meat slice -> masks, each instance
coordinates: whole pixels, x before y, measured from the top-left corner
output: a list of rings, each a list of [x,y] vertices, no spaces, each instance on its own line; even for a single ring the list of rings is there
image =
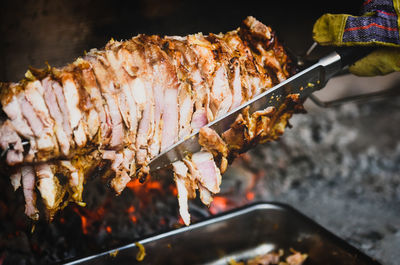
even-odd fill
[[[166,51],[175,67],[177,77],[179,84],[178,93],[179,119],[179,140],[187,136],[192,132],[191,123],[194,106],[193,94],[192,87],[196,78],[190,74],[194,71],[199,74],[196,64],[197,59],[193,51],[189,47],[188,49],[186,38],[178,37],[168,37],[164,40],[163,45],[168,47]]]
[[[7,152],[6,161],[9,165],[14,165],[22,162],[23,160],[23,153],[24,149],[23,148],[21,139],[17,133],[15,131],[10,121],[6,120],[3,124],[0,125],[0,147],[4,150],[8,150],[9,148],[13,149]]]
[[[226,144],[223,140],[215,131],[208,127],[204,127],[200,129],[199,134],[199,144],[203,147],[205,148],[215,156],[219,154],[221,154],[225,158],[228,154],[228,148]]]
[[[95,55],[98,57],[87,57],[93,68],[96,78],[100,85],[102,97],[104,98],[112,124],[111,131],[111,138],[109,143],[110,147],[115,148],[120,148],[123,142],[124,133],[121,114],[120,113],[117,97],[117,92],[114,84],[114,80],[107,69],[107,61],[102,57],[104,53],[99,53]]]
[[[137,137],[136,140],[136,148],[137,152],[136,155],[138,164],[143,166],[143,165],[147,164],[150,159],[148,155],[148,141],[153,132],[154,126],[153,128],[154,122],[154,99],[153,94],[151,88],[146,90],[146,100],[148,104],[144,107],[142,119],[141,119],[139,124]]]
[[[191,126],[193,130],[197,130],[204,126],[208,123],[207,114],[205,108],[201,108],[199,109],[198,109],[194,112],[192,117]]]
[[[178,85],[176,70],[167,54],[160,48],[161,40],[158,36],[150,36],[152,37],[141,36],[140,40],[144,43],[148,43],[148,49],[146,49],[146,58],[149,65],[152,65],[153,72],[160,73],[156,76],[152,75],[152,82],[154,102],[154,124],[155,122],[153,138],[157,139],[161,133],[161,146],[160,151],[163,151],[178,140],[178,124],[179,120],[178,99],[177,101],[179,83]],[[162,116],[162,123],[159,122]]]
[[[57,203],[57,196],[58,190],[57,185],[54,174],[52,170],[50,165],[47,163],[42,163],[44,164],[40,164],[35,167],[36,171],[36,175],[38,179],[37,183],[38,189],[39,190],[47,209],[53,209],[58,206]]]
[[[74,140],[78,147],[82,147],[86,144],[87,138],[86,140],[86,135],[83,128],[82,120],[82,113],[79,107],[80,99],[77,86],[74,79],[72,74],[68,73],[62,73],[61,77],[63,89],[63,93],[65,97],[66,106],[68,110],[70,126],[73,132]]]
[[[191,160],[196,168],[198,172],[198,180],[201,184],[203,186],[213,193],[217,193],[220,191],[221,177],[220,171],[216,165],[213,156],[210,152],[204,151],[200,151],[192,155]]]
[[[206,188],[203,185],[199,184],[199,188],[200,198],[202,202],[203,203],[208,206],[210,206],[210,205],[213,200],[212,193]]]
[[[215,118],[219,118],[228,112],[231,107],[232,103],[232,94],[230,89],[229,84],[228,78],[225,66],[220,66],[216,72],[211,90],[210,108],[213,112]]]
[[[219,62],[219,67],[215,74],[214,82],[211,95],[211,106],[219,110],[215,117],[219,117],[227,113],[231,109],[240,105],[242,98],[242,89],[240,86],[240,76],[235,69],[238,65],[238,60],[234,51],[223,39],[224,34],[218,34],[218,35],[210,33],[207,38],[213,45],[214,56],[216,61]],[[219,104],[221,106],[215,106]],[[211,108],[215,112],[215,111]]]
[[[52,133],[53,129],[53,121],[50,116],[46,105],[43,97],[44,91],[44,90],[40,81],[37,80],[32,82],[28,82],[25,89],[24,94],[26,98],[31,104],[37,115],[42,122],[43,126],[47,129],[46,132]]]
[[[307,258],[308,256],[307,254],[303,254],[299,252],[293,251],[294,253],[287,257],[286,260],[287,264],[290,265],[302,265]]]
[[[26,138],[31,138],[33,137],[33,133],[30,127],[27,122],[24,118],[19,104],[16,96],[14,94],[9,101],[2,101],[3,110],[7,115],[16,131],[21,135]],[[11,85],[8,89],[12,89]]]
[[[43,133],[44,129],[43,125],[41,121],[35,112],[35,111],[31,104],[26,100],[23,94],[20,94],[17,96],[23,116],[27,121],[35,137],[34,145],[32,149],[33,153],[28,161],[32,161],[36,152],[35,147],[37,147],[38,151],[47,152],[51,152],[53,146],[54,148],[54,143],[51,136],[46,133]],[[33,142],[31,140],[31,148]]]
[[[14,190],[15,192],[21,185],[21,170],[16,170],[18,171],[14,173],[10,176],[10,180]]]
[[[58,83],[58,82],[54,81],[52,83],[52,87],[56,97],[63,119],[62,118],[63,122],[62,126],[69,140],[70,144],[74,144],[72,137],[73,137],[73,133],[70,122],[69,114],[69,110],[67,107],[67,105],[65,97],[62,86]]]
[[[92,103],[94,107],[94,111],[98,114],[98,120],[99,124],[94,124],[89,122],[89,126],[90,134],[94,134],[96,132],[100,129],[100,135],[102,140],[101,143],[105,145],[108,144],[108,140],[111,133],[112,124],[111,123],[111,119],[108,112],[107,113],[103,105],[103,101],[101,93],[98,87],[96,78],[93,71],[92,67],[88,62],[83,65],[81,63],[82,83],[90,97]]]
[[[111,186],[115,191],[118,195],[119,194],[123,191],[127,184],[131,179],[131,176],[136,173],[135,172],[136,169],[135,164],[135,152],[127,148],[124,148],[120,154],[122,155],[122,160],[119,164],[118,168],[114,170],[116,174],[115,176],[112,180],[111,182]]]
[[[25,199],[25,214],[34,220],[38,220],[39,216],[39,212],[36,206],[35,180],[35,174],[34,170],[32,166],[23,166],[21,169],[22,181],[23,191]]]
[[[233,60],[232,64],[230,67],[230,72],[231,78],[228,80],[230,80],[230,84],[232,91],[232,95],[233,99],[232,100],[232,104],[230,108],[230,110],[232,110],[238,107],[244,102],[243,98],[242,85],[240,69],[239,60],[238,59],[234,60]]]
[[[18,134],[29,141],[29,149],[23,160],[27,162],[32,162],[35,156],[36,151],[36,146],[37,146],[35,137],[29,125],[23,115],[17,98],[14,94],[9,101],[2,100],[3,108],[4,111],[7,115],[11,121],[11,123]],[[13,89],[13,87],[11,86],[8,88]]]
[[[52,84],[52,80],[48,77],[42,80],[43,93],[44,99],[48,108],[50,116],[51,116],[55,123],[54,128],[55,133],[62,152],[65,156],[69,155],[70,145],[69,138],[64,130],[63,125],[64,121],[63,120],[63,116],[59,107],[56,96],[53,90]]]
[[[193,101],[191,95],[191,90],[190,85],[186,84],[181,84],[178,93],[179,118],[179,139],[182,139],[191,134],[192,130],[191,123],[193,112]]]
[[[59,161],[59,162],[61,169],[64,174],[64,175],[68,177],[68,184],[71,190],[71,198],[77,203],[82,205],[86,205],[82,202],[82,198],[83,186],[84,178],[82,170],[78,170],[77,166],[74,165],[70,162],[72,161],[64,160]]]
[[[130,182],[131,178],[126,171],[119,171],[115,174],[118,174],[112,179],[111,184],[111,186],[117,194],[118,195],[124,190],[128,182]]]
[[[139,122],[142,116],[143,109],[146,104],[146,94],[145,90],[146,88],[145,83],[148,73],[148,66],[145,59],[143,52],[143,47],[136,42],[133,39],[122,43],[121,48],[117,52],[119,58],[123,58],[122,68],[132,79],[129,85],[131,90],[132,95],[136,104],[137,120]]]
[[[169,147],[173,144],[178,140],[178,120],[179,114],[178,116],[177,87],[171,88],[166,89],[165,94],[165,100],[163,116],[162,142],[161,147],[161,151],[163,151]]]
[[[176,184],[178,195],[179,211],[182,218],[186,226],[190,224],[190,215],[188,209],[188,201],[189,193],[186,186],[185,179],[187,178],[188,170],[188,169],[185,164],[181,161],[178,161],[172,164],[174,172],[174,179]]]
[[[211,88],[213,81],[213,74],[217,66],[215,61],[211,43],[200,33],[193,35],[189,35],[187,38],[187,42],[197,58],[197,62],[196,66],[191,72],[191,80],[193,84],[193,89],[195,96],[195,110],[193,115],[205,114],[207,118],[207,123],[215,119],[213,112],[210,108],[210,98]]]
[[[213,154],[214,158],[216,158],[219,162],[219,167],[221,174],[222,174],[226,171],[228,163],[227,156],[228,158],[229,150],[227,145],[224,141],[215,131],[210,128],[206,127],[204,127],[200,129],[199,134],[199,144],[205,149]]]
[[[131,85],[133,78],[128,75],[123,68],[124,58],[119,56],[118,50],[121,49],[121,43],[117,42],[111,42],[109,49],[106,48],[106,53],[105,55],[116,78],[116,81],[120,90],[118,94],[118,103],[120,110],[120,112],[125,124],[129,131],[129,141],[133,143],[135,142],[136,133],[138,120],[137,113],[137,106],[131,91]]]
[[[165,92],[167,88],[168,81],[166,78],[167,73],[165,73],[168,65],[163,61],[167,60],[165,55],[158,46],[151,42],[158,40],[147,40],[151,43],[146,51],[146,59],[148,64],[148,68],[155,72],[164,73],[159,75],[158,78],[151,78],[151,85],[154,98],[154,129],[152,137],[149,140],[149,157],[153,157],[157,155],[160,151],[162,147],[163,131],[164,122],[163,124],[164,107],[166,103]],[[142,42],[148,42],[143,39]]]

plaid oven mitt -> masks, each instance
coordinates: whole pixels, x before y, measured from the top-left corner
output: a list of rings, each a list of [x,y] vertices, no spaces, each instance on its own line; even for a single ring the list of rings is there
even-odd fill
[[[366,0],[362,6],[362,16],[355,16],[344,14],[325,14],[316,21],[313,30],[313,39],[321,45],[328,46],[328,45],[337,46],[374,46],[379,47],[366,57],[357,62],[349,68],[350,72],[357,75],[364,76],[384,75],[396,71],[400,71],[400,37],[399,33],[400,23],[400,0]]]

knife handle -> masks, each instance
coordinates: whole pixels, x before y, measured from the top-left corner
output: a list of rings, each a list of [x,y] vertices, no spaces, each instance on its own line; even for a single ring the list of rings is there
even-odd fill
[[[356,47],[352,46],[354,47],[340,47],[336,49],[337,54],[338,53],[341,58],[341,64],[342,68],[348,66],[349,66],[371,53],[374,49],[374,47],[359,47],[361,46]]]

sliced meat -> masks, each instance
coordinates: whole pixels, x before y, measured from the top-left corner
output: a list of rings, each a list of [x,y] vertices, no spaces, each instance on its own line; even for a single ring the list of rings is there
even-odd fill
[[[208,206],[210,206],[210,205],[213,200],[212,193],[206,188],[202,185],[201,184],[197,185],[199,186],[200,200],[201,198],[202,203]]]
[[[79,204],[82,204],[82,198],[83,186],[84,178],[82,170],[78,170],[78,168],[69,161],[67,160],[61,160],[60,162],[59,160],[60,166],[64,169],[63,171],[68,178],[68,184],[71,190],[71,196],[73,200],[74,201]]]
[[[119,152],[111,150],[107,150],[102,152],[103,159],[111,161],[111,169],[115,172],[115,176],[111,182],[111,186],[117,194],[120,194],[126,186],[126,185],[131,179],[131,175],[135,172],[134,161],[134,157],[135,153],[131,150],[126,148]]]
[[[124,190],[127,184],[131,179],[127,172],[125,171],[118,171],[117,173],[116,171],[116,176],[113,178],[111,182],[111,186],[118,195]]]
[[[154,131],[153,135],[149,141],[149,156],[152,157],[156,156],[160,151],[162,147],[163,128],[164,124],[162,119],[164,112],[164,107],[166,102],[165,95],[166,85],[168,81],[166,80],[165,75],[161,75],[157,78],[152,78],[152,87],[154,99]],[[156,45],[151,45],[146,53],[149,61],[153,61],[155,63],[147,65],[150,67],[153,67],[153,71],[162,73],[167,69],[163,61],[165,58],[164,54],[161,51]]]
[[[34,159],[36,151],[36,147],[40,151],[47,151],[51,152],[53,147],[54,147],[54,143],[51,136],[43,132],[44,130],[43,124],[35,112],[31,104],[25,99],[24,95],[20,94],[18,97],[18,101],[20,105],[21,110],[24,117],[27,121],[35,137],[35,141],[30,141],[31,147],[32,152],[29,160],[30,162]]]
[[[43,126],[49,129],[45,131],[47,132],[48,130],[50,134],[53,130],[53,121],[50,116],[46,105],[44,99],[42,95],[43,95],[44,90],[40,81],[37,80],[32,82],[28,82],[25,89],[24,94],[26,98],[31,104],[37,115],[42,122]]]
[[[177,141],[178,137],[178,115],[177,92],[177,88],[169,88],[171,89],[166,89],[165,94],[165,102],[163,114],[163,121],[162,138],[161,151],[163,151],[169,147]]]
[[[72,137],[73,137],[72,133],[73,133],[71,128],[69,114],[69,110],[67,107],[67,105],[62,86],[58,83],[58,82],[54,81],[52,83],[52,87],[56,97],[63,119],[63,129],[65,132],[68,138],[69,138],[70,144],[73,143]]]
[[[208,123],[206,110],[203,108],[199,108],[201,109],[198,109],[194,112],[192,117],[191,126],[194,129],[192,130],[197,130],[204,126]]]
[[[179,119],[179,140],[187,136],[191,133],[191,121],[193,112],[194,104],[192,89],[193,79],[190,73],[196,68],[197,58],[192,50],[190,50],[187,45],[186,38],[168,37],[163,41],[163,46],[169,48],[165,48],[167,54],[169,55],[171,62],[175,67],[176,74],[179,84],[178,93]]]
[[[57,207],[57,185],[56,183],[54,174],[49,164],[47,163],[42,163],[44,164],[40,164],[35,167],[36,171],[36,175],[38,179],[37,183],[38,189],[45,204],[48,209],[52,209],[56,207]]]
[[[66,106],[68,110],[70,126],[73,132],[74,140],[78,147],[83,147],[87,141],[85,132],[83,128],[83,125],[81,120],[83,115],[79,107],[80,99],[77,86],[74,79],[72,74],[68,73],[63,73],[61,76],[62,85],[63,89],[63,93],[65,97]]]
[[[110,177],[112,187],[119,195],[134,175],[142,180],[149,174],[149,160],[195,131],[200,130],[199,142],[203,147],[202,151],[189,155],[174,166],[182,217],[187,225],[190,221],[187,200],[195,197],[198,189],[202,203],[209,205],[214,194],[220,191],[221,175],[234,157],[259,143],[277,139],[282,133],[291,115],[299,109],[299,100],[293,95],[284,101],[282,108],[268,109],[251,113],[246,107],[229,129],[220,136],[208,128],[202,128],[208,123],[236,108],[250,99],[288,77],[291,70],[290,61],[283,48],[270,28],[249,16],[240,28],[225,34],[196,34],[185,37],[167,37],[140,35],[126,41],[111,41],[101,50],[94,49],[65,67],[28,71],[24,81],[19,83],[0,84],[0,101],[8,118],[0,122],[0,147],[8,152],[6,162],[11,167],[28,161],[36,171],[38,178],[38,187],[47,209],[56,209],[67,191],[69,195],[64,198],[82,205],[83,184],[87,175],[98,172],[97,168],[106,168],[104,178]],[[27,193],[27,212],[35,217],[34,189]],[[56,175],[61,174],[68,178],[68,182],[60,184]],[[22,142],[27,140],[31,145],[22,147]]]
[[[228,154],[228,148],[226,144],[220,136],[212,129],[208,127],[204,127],[200,129],[199,134],[199,144],[210,152],[215,156],[219,154],[221,154],[225,158]]]
[[[34,170],[32,166],[23,166],[21,169],[23,191],[25,199],[25,214],[29,217],[34,220],[38,220],[39,216],[39,212],[36,206],[36,202],[35,181],[35,174]]]
[[[10,101],[6,102],[2,102],[4,111],[10,119],[13,126],[16,132],[21,136],[28,140],[30,145],[29,150],[25,156],[24,161],[28,162],[32,162],[35,156],[36,151],[36,140],[32,131],[27,121],[23,116],[17,97],[15,95],[12,96]]]
[[[14,128],[9,120],[7,120],[2,124],[0,126],[0,147],[4,150],[9,150],[7,151],[6,162],[10,165],[15,165],[22,162],[23,160],[23,154],[24,150],[22,144],[21,139],[14,129]]]
[[[192,155],[191,160],[196,168],[198,172],[198,180],[201,184],[203,186],[213,193],[217,193],[220,191],[221,177],[220,171],[216,165],[214,161],[213,156],[210,152],[204,151],[200,151]]]
[[[234,59],[232,63],[230,71],[230,80],[229,78],[231,89],[232,87],[232,95],[233,99],[232,100],[232,104],[229,110],[233,110],[240,106],[244,101],[243,99],[242,84],[239,61],[238,59]]]
[[[186,187],[185,181],[186,177],[187,179],[188,169],[184,163],[180,161],[176,161],[178,162],[173,163],[174,175],[174,179],[176,184],[178,195],[179,211],[182,218],[186,226],[190,224],[190,216],[188,208],[188,201],[189,193]]]
[[[69,154],[70,146],[69,138],[64,130],[63,125],[64,121],[63,116],[59,107],[56,96],[53,90],[52,83],[51,79],[48,77],[42,80],[43,94],[47,107],[51,116],[55,123],[54,128],[55,133],[62,152],[66,156]]]
[[[109,72],[106,65],[104,65],[105,61],[100,54],[97,55],[97,59],[95,58],[90,59],[90,62],[93,68],[96,78],[100,85],[102,96],[105,100],[112,124],[111,131],[111,138],[109,143],[110,147],[115,148],[119,148],[123,143],[124,133],[121,114],[120,113],[117,97],[117,93],[114,85],[114,81]],[[102,59],[102,61],[98,60]]]
[[[288,265],[302,265],[307,258],[308,256],[307,254],[303,254],[299,252],[294,252],[296,253],[292,254],[286,258],[286,261]]]
[[[182,84],[180,87],[178,94],[179,117],[179,139],[182,139],[191,134],[192,130],[191,124],[193,112],[193,107],[194,103],[192,99],[191,94],[190,86],[187,84]],[[200,121],[195,121],[198,122]]]
[[[137,137],[136,140],[136,146],[137,154],[136,154],[138,165],[144,165],[151,159],[148,156],[148,152],[147,145],[149,138],[153,131],[154,127],[153,128],[154,122],[153,124],[154,118],[154,101],[153,94],[150,87],[146,92],[147,104],[144,109],[142,118],[139,124]]]
[[[206,111],[206,115],[208,122],[214,120],[214,115],[210,107],[210,98],[211,88],[213,81],[213,74],[217,66],[215,61],[211,43],[201,34],[197,34],[193,35],[189,35],[187,38],[187,41],[191,49],[197,57],[197,67],[192,70],[191,75],[191,80],[193,84],[193,89],[195,96],[195,114],[198,110],[203,109]]]
[[[123,68],[124,58],[118,56],[118,51],[121,47],[121,44],[116,44],[114,48],[110,48],[110,49],[106,51],[106,57],[112,69],[118,83],[120,90],[118,94],[118,101],[120,109],[120,112],[126,126],[130,132],[132,132],[129,136],[129,140],[134,143],[135,141],[138,120],[137,113],[137,108],[136,103],[132,94],[131,87],[131,83],[133,82],[133,78],[126,73]]]
[[[16,170],[18,171],[14,173],[10,176],[10,180],[14,190],[15,192],[21,185],[21,170],[19,169],[20,170]]]
[[[26,138],[31,138],[33,137],[33,133],[30,127],[27,122],[24,118],[19,104],[16,96],[13,96],[9,102],[6,103],[8,104],[3,105],[3,110],[7,115],[16,131],[21,135]]]
[[[92,135],[96,131],[96,127],[99,126],[100,130],[100,135],[102,140],[101,143],[105,145],[108,144],[107,138],[108,140],[111,133],[111,126],[112,128],[111,120],[103,105],[103,101],[102,96],[97,84],[96,78],[93,71],[92,66],[87,62],[86,67],[82,67],[82,79],[84,88],[86,89],[90,96],[92,104],[94,105],[94,110],[98,115],[98,119],[99,125],[89,123],[89,127]]]

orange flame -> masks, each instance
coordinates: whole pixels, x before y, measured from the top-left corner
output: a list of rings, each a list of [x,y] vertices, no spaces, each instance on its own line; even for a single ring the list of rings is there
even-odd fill
[[[106,232],[110,234],[112,232],[112,228],[109,226],[106,227]]]
[[[250,191],[249,190],[246,194],[246,198],[249,202],[250,201],[254,200],[255,196],[254,192]]]
[[[127,210],[127,213],[131,213],[135,212],[135,208],[132,204]]]
[[[130,220],[134,223],[138,222],[137,221],[137,217],[133,215],[131,217],[130,215]]]
[[[80,217],[81,217],[82,230],[83,234],[86,234],[84,235],[88,234],[87,225],[87,218],[85,216],[81,215]]]
[[[134,214],[134,213],[136,210],[134,206],[132,204],[126,211],[129,215],[129,219],[134,223],[138,222],[137,221],[137,217]]]
[[[163,189],[160,183],[161,182],[149,180],[144,183],[140,183],[139,179],[135,179],[127,183],[126,187],[130,189],[136,193],[136,194],[141,191],[146,190],[156,190],[163,191]]]
[[[223,211],[227,210],[228,204],[229,203],[227,198],[220,196],[216,196],[214,197],[209,209],[212,214],[216,214]]]
[[[173,195],[174,196],[176,197],[178,194],[177,190],[176,185],[170,185],[169,188]]]

